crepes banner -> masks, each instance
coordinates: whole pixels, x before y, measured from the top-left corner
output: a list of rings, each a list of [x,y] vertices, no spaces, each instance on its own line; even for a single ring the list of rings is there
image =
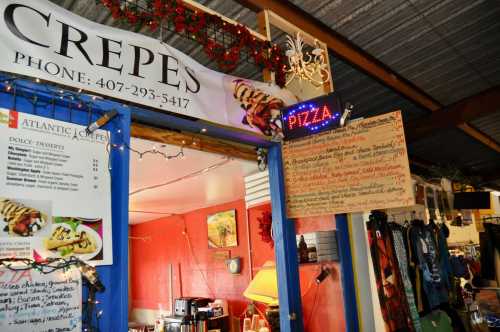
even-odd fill
[[[107,150],[108,132],[99,129],[88,136],[83,126],[0,108],[0,258],[13,257],[38,259],[49,257],[62,257],[75,256],[93,265],[112,264],[111,193],[110,175],[108,170],[109,156]]]
[[[273,130],[280,131],[279,120],[279,109],[283,106],[296,103],[296,98],[289,92],[274,85],[228,76],[204,67],[183,53],[158,40],[139,34],[94,23],[45,0],[31,1],[0,0],[0,45],[2,52],[0,59],[0,70],[35,77],[167,111],[226,125],[251,130],[269,136]]]

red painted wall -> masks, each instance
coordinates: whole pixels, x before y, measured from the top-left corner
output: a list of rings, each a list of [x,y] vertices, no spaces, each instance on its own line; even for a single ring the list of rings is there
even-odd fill
[[[131,240],[130,260],[131,268],[131,308],[152,309],[169,308],[168,279],[168,264],[174,264],[174,298],[181,296],[181,286],[183,296],[202,296],[228,299],[230,313],[237,316],[242,314],[248,302],[242,294],[251,279],[249,265],[251,259],[254,275],[267,260],[274,260],[274,249],[260,239],[258,221],[264,211],[270,211],[270,205],[262,205],[248,210],[251,256],[248,255],[249,249],[248,244],[245,204],[243,200],[191,212],[180,216],[168,217],[145,223],[131,226],[131,237],[151,237],[150,241]],[[303,294],[303,308],[307,332],[344,331],[345,329],[339,267],[335,262],[332,266],[334,274],[318,286],[313,282],[320,269],[319,265],[315,264],[301,266],[301,287]],[[238,247],[218,250],[208,248],[206,220],[208,215],[230,209],[237,209]],[[223,262],[214,259],[213,254],[225,250],[230,251],[231,257],[242,256],[242,270],[240,275],[231,275]],[[319,222],[309,221],[299,223],[299,229],[310,231]],[[183,229],[187,231],[184,236]]]
[[[223,298],[229,301],[231,315],[240,315],[246,306],[246,302],[242,295],[250,280],[248,264],[247,228],[245,218],[245,204],[243,200],[195,211],[183,215],[164,218],[154,221],[131,226],[131,235],[137,237],[151,236],[151,241],[147,242],[136,240],[131,243],[131,263],[132,267],[131,278],[132,287],[131,294],[132,308],[158,309],[160,303],[165,307],[169,308],[167,263],[175,265],[174,288],[174,298],[182,296],[194,296]],[[236,208],[238,239],[238,247],[221,250],[208,248],[207,230],[206,221],[209,214]],[[240,275],[233,275],[229,273],[224,262],[213,258],[214,252],[230,251],[231,257],[242,256],[242,270]]]

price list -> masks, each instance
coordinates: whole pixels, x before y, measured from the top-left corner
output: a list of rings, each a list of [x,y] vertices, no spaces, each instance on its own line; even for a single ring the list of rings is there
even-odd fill
[[[288,218],[308,217],[328,214],[357,212],[414,205],[414,197],[404,134],[401,112],[397,111],[379,116],[353,122],[345,127],[296,140],[283,142],[283,157],[287,203]]]

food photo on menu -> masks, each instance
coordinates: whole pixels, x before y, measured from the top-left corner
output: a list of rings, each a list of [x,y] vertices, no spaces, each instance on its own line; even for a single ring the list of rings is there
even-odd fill
[[[102,260],[103,255],[102,248],[102,218],[98,218],[62,217],[58,216],[53,218],[52,229],[52,233],[47,237],[43,239],[43,243],[44,249],[48,251],[51,257],[59,257],[76,256],[81,259],[86,261],[93,260]]]
[[[1,228],[0,237],[22,237],[43,236],[44,233],[48,233],[50,228],[49,225],[51,218],[51,211],[52,205],[50,201],[35,200],[19,199],[0,197],[0,208]]]

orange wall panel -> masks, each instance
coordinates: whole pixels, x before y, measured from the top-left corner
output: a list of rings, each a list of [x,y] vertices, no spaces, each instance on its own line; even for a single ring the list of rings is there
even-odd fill
[[[250,240],[253,275],[268,260],[274,260],[274,248],[261,240],[258,220],[264,211],[270,211],[270,204],[258,206],[248,210],[250,230],[247,230],[245,203],[242,199],[234,202],[190,212],[182,215],[163,218],[153,221],[131,226],[131,237],[150,237],[149,241],[131,240],[130,260],[131,268],[131,308],[150,309],[169,308],[168,264],[174,265],[174,298],[182,296],[198,296],[222,298],[228,300],[230,313],[237,316],[242,314],[248,302],[242,295],[250,280],[248,248],[248,235]],[[313,280],[319,272],[320,266],[316,264],[302,265],[300,269],[304,318],[307,332],[344,331],[345,327],[339,267],[337,263],[332,263],[333,274],[317,287]],[[209,249],[208,244],[206,218],[209,214],[236,208],[238,236],[238,246],[233,248],[217,249]],[[242,256],[242,270],[240,275],[231,275],[224,263],[214,257],[214,252],[229,251],[231,257]],[[334,229],[334,224],[328,217],[315,220],[299,221],[302,230]],[[185,230],[189,238],[192,250],[183,232]]]

